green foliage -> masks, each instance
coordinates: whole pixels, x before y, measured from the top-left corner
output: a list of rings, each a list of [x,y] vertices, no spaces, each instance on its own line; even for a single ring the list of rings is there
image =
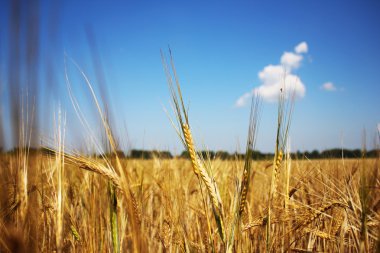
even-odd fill
[[[134,149],[130,151],[128,156],[129,158],[138,159],[151,159],[155,157],[162,159],[168,159],[173,158],[172,154],[168,151],[164,151],[152,150],[153,151],[147,150],[140,150]]]

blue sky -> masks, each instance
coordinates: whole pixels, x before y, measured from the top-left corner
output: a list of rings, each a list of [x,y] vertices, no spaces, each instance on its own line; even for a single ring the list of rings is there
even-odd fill
[[[74,143],[80,138],[87,138],[77,127],[77,119],[70,104],[64,81],[64,52],[81,67],[95,85],[96,79],[91,62],[89,44],[86,38],[85,28],[90,26],[94,33],[108,86],[109,102],[112,109],[115,127],[122,145],[133,148],[164,149],[180,152],[182,147],[162,107],[170,109],[170,96],[160,56],[160,49],[167,53],[168,44],[172,49],[185,100],[189,105],[190,120],[198,146],[218,150],[244,150],[250,106],[238,99],[244,96],[249,97],[255,89],[273,89],[277,72],[265,67],[272,65],[287,69],[289,75],[295,78],[289,85],[299,90],[299,97],[296,101],[290,136],[293,150],[307,150],[339,147],[360,148],[362,141],[362,131],[366,128],[368,139],[367,143],[372,144],[380,118],[380,80],[378,72],[380,68],[380,2],[374,1],[258,1],[61,1],[53,16],[59,21],[56,26],[57,36],[53,46],[44,34],[41,40],[43,59],[51,57],[55,70],[55,77],[59,92],[53,98],[59,100],[67,116],[68,128],[66,134],[68,141]],[[257,137],[257,150],[272,151],[274,146],[277,105],[269,96],[263,96],[260,125]],[[69,76],[85,111],[93,106],[88,102],[89,94],[72,63],[68,61]],[[54,9],[49,1],[41,1],[41,34],[51,21],[50,12]],[[7,30],[7,8],[1,8],[3,32]],[[1,55],[6,55],[7,43],[3,34],[0,45]],[[260,78],[259,73],[265,74],[266,78]],[[45,127],[53,125],[46,122]],[[299,49],[294,48],[302,43]]]

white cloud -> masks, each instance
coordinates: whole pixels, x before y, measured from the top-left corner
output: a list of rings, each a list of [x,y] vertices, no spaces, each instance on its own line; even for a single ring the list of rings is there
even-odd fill
[[[239,98],[236,102],[235,105],[237,107],[243,107],[247,105],[251,98],[253,94],[251,93],[253,92],[248,92],[244,94],[240,97]]]
[[[284,53],[281,58],[281,63],[285,68],[288,71],[299,68],[301,62],[303,58],[303,56],[292,52],[284,52]]]
[[[297,54],[307,53],[308,51],[308,46],[306,42],[305,41],[300,43],[294,48],[294,49]]]
[[[265,101],[272,102],[277,101],[281,88],[285,89],[287,95],[294,92],[295,96],[301,98],[305,96],[306,88],[298,75],[291,72],[300,67],[303,56],[299,53],[306,53],[308,50],[306,42],[302,42],[295,47],[296,53],[292,52],[286,52],[280,57],[281,64],[276,65],[270,64],[263,68],[258,74],[261,84],[249,92],[244,93],[241,97],[238,98],[235,104],[236,107],[242,107],[248,104],[252,96],[257,92]]]
[[[270,65],[266,67],[259,73],[259,77],[262,83],[262,85],[254,89],[254,92],[258,92],[261,97],[269,102],[275,102],[278,98],[281,88],[282,88],[288,93],[292,93],[294,92],[297,97],[304,97],[306,89],[304,85],[298,76],[290,73],[285,75],[283,68],[279,65],[274,66]]]
[[[326,91],[335,91],[337,90],[335,86],[332,82],[328,82],[324,83],[321,87],[321,89],[322,89]]]

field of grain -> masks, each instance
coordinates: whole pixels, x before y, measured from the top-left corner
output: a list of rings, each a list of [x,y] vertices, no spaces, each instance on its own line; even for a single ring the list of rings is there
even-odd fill
[[[227,161],[215,160],[211,162],[209,171],[219,187],[220,200],[223,205],[223,218],[226,241],[222,240],[213,216],[212,205],[204,187],[193,172],[190,161],[177,159],[167,160],[120,160],[125,178],[113,174],[112,168],[85,170],[89,163],[100,168],[105,161],[86,158],[86,162],[62,161],[63,157],[34,154],[29,156],[2,155],[1,160],[1,234],[1,252],[55,252],[127,252],[131,251],[150,252],[221,252],[226,250],[234,220],[239,183],[244,165],[242,161]],[[378,172],[378,160],[352,160],[289,161],[286,161],[280,166],[277,190],[272,202],[269,251],[312,252],[374,252],[377,241],[380,201],[378,183],[373,174]],[[271,179],[271,162],[252,163],[253,172],[241,222],[235,230],[232,252],[266,252],[268,196]],[[367,184],[374,184],[374,188],[363,188],[365,179]],[[108,164],[115,164],[116,160],[110,160]]]

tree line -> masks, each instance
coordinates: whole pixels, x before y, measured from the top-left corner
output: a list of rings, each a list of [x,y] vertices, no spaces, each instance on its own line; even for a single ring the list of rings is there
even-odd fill
[[[346,149],[329,149],[321,151],[321,152],[317,150],[300,152],[300,151],[290,153],[291,159],[318,159],[341,158],[360,158],[364,156],[369,158],[373,158],[380,157],[380,150],[376,149],[371,150],[363,152],[362,150],[358,149],[352,149],[354,150]],[[225,151],[200,151],[200,155],[204,157],[218,158],[223,160],[238,159],[244,159],[245,155],[244,153],[229,153]],[[252,159],[257,160],[269,160],[274,158],[274,153],[264,153],[256,150],[252,152]],[[189,158],[189,155],[187,151],[183,151],[179,156],[181,158]]]
[[[313,159],[350,158],[360,158],[364,156],[368,158],[375,158],[380,157],[380,149],[369,150],[364,152],[359,149],[340,149],[336,148],[334,149],[329,149],[321,151],[316,150],[303,152],[299,151],[291,153],[290,155],[292,159]],[[184,151],[178,155],[174,155],[169,151],[151,150],[133,149],[127,152],[119,150],[117,152],[118,158],[145,159],[154,159],[152,158],[166,159],[179,158],[186,159],[190,158],[188,151]],[[226,160],[241,159],[245,159],[245,154],[236,152],[232,153],[225,151],[199,151],[199,155],[204,158],[219,159]],[[264,153],[256,150],[252,152],[252,159],[257,160],[268,160],[273,159],[275,153]],[[51,149],[38,148],[40,149],[32,148],[28,148],[28,154],[34,154],[40,151],[46,154],[52,154],[54,153]],[[7,154],[14,154],[21,150],[21,148],[15,148],[8,151],[2,151],[0,148],[0,153]],[[114,154],[109,154],[105,156],[114,156]],[[101,155],[92,155],[96,157]]]

